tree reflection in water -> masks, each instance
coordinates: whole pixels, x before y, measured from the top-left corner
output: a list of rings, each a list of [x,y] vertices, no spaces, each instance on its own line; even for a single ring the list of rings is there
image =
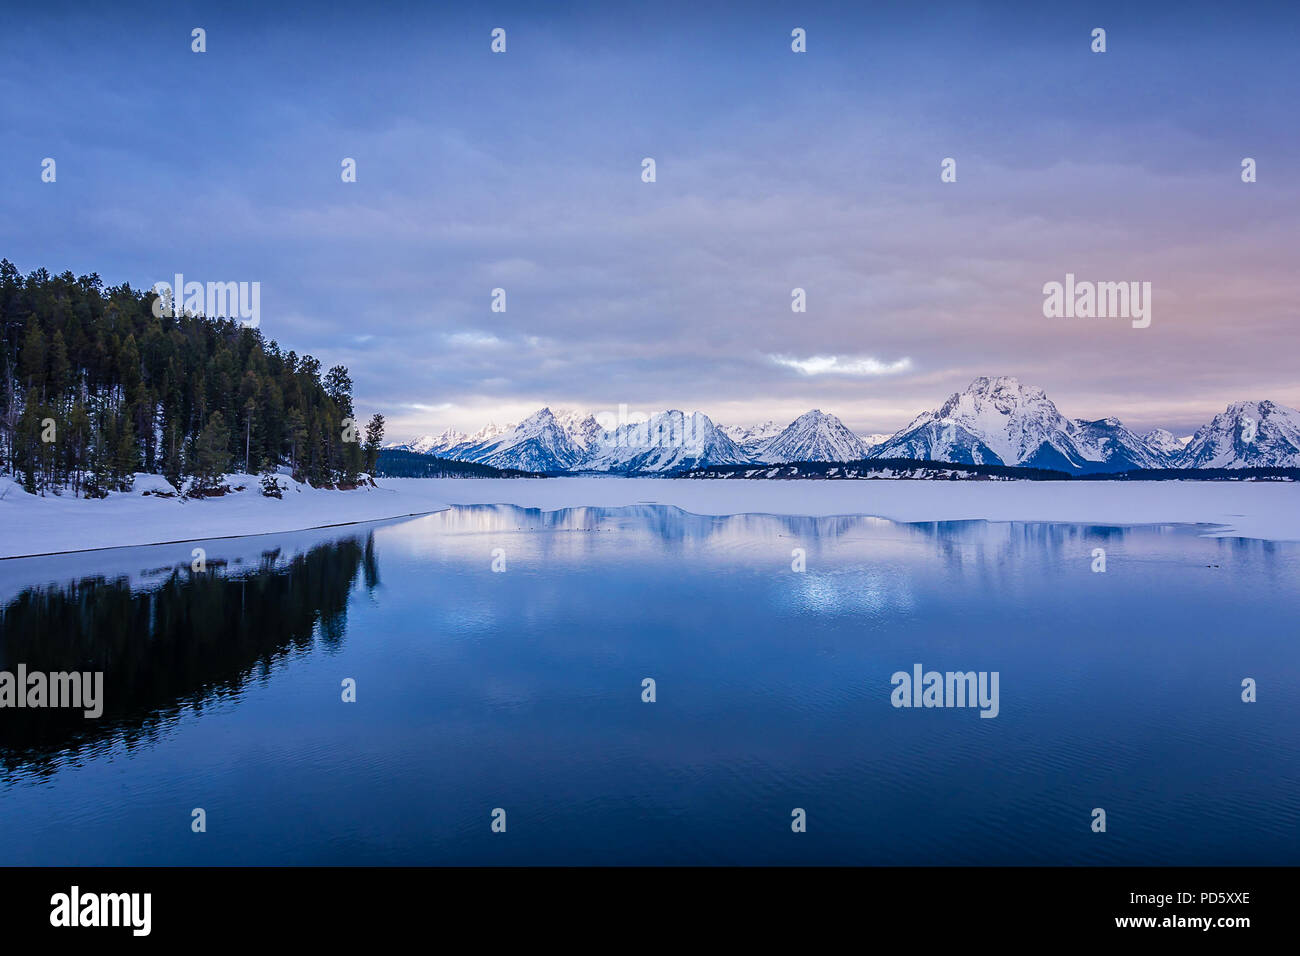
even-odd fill
[[[0,670],[13,672],[20,662],[30,671],[103,671],[105,711],[93,721],[74,709],[5,709],[0,722],[0,771],[48,772],[57,758],[118,739],[130,745],[158,734],[188,707],[196,710],[238,694],[249,680],[263,675],[288,655],[318,648],[337,651],[346,635],[348,598],[359,576],[368,591],[379,584],[372,532],[330,541],[285,559],[279,549],[265,552],[255,565],[233,568],[213,562],[201,573],[182,563],[143,589],[127,578],[86,577],[63,585],[27,588],[0,609]]]

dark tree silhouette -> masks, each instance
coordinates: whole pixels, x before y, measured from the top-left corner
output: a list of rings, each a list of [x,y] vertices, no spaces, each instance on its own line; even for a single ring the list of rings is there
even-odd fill
[[[161,473],[177,486],[188,476],[212,477],[213,463],[259,471],[290,463],[297,478],[318,486],[351,485],[374,457],[355,435],[351,377],[346,367],[334,366],[323,377],[319,360],[283,350],[256,330],[234,321],[153,309],[158,296],[123,285],[105,289],[98,275],[75,277],[69,272],[56,276],[41,268],[24,277],[8,259],[0,260],[0,472],[14,475],[31,492],[56,489],[94,495],[129,486],[134,471]],[[208,431],[209,423],[219,414],[223,428]]]

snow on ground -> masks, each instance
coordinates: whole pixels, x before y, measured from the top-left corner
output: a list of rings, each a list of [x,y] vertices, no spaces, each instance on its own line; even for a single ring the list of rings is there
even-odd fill
[[[168,496],[177,496],[177,490],[167,479],[160,475],[144,473],[136,473],[133,478],[131,494],[136,495],[154,494]]]
[[[12,480],[0,477],[0,558],[291,531],[425,513],[446,507],[441,501],[429,497],[436,489],[405,488],[400,492],[392,488],[363,486],[349,491],[314,489],[282,475],[278,480],[284,490],[282,499],[263,497],[258,475],[228,474],[224,483],[241,490],[221,497],[188,499],[161,497],[156,494],[175,490],[159,476],[141,474],[137,476],[131,493],[112,493],[106,499],[88,500],[65,496],[31,496]]]
[[[1125,525],[1182,523],[1211,525],[1207,533],[1278,540],[1300,540],[1300,484],[1279,482],[1166,481],[1154,482],[1085,482],[673,480],[587,476],[546,479],[379,479],[378,486],[346,491],[317,490],[282,478],[288,489],[281,500],[261,496],[257,475],[230,475],[226,482],[245,489],[223,497],[187,500],[137,493],[167,489],[146,475],[137,482],[137,491],[89,501],[67,497],[33,497],[9,479],[0,478],[0,558],[127,546],[285,532],[426,513],[454,504],[509,504],[545,510],[582,506],[613,507],[649,503],[672,505],[695,514],[767,513],[815,516],[861,514],[907,522],[974,519]]]
[[[92,577],[117,582],[125,579],[133,590],[148,590],[167,580],[175,572],[187,573],[193,566],[196,547],[202,549],[206,569],[233,576],[269,568],[285,568],[292,561],[319,545],[333,543],[352,535],[362,538],[383,522],[367,523],[345,527],[328,527],[299,531],[216,539],[201,538],[182,542],[152,545],[145,550],[130,547],[114,548],[92,552],[67,552],[0,562],[0,609],[26,588],[48,586],[59,587],[71,581]],[[405,521],[405,517],[393,519],[393,524]]]

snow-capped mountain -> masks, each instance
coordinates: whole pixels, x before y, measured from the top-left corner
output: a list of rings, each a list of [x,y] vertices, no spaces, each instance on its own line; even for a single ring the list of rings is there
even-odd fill
[[[1002,460],[979,436],[956,422],[936,420],[934,412],[924,413],[897,434],[871,448],[870,458],[900,458],[942,461],[966,464],[1001,464]]]
[[[1176,461],[1181,468],[1300,467],[1300,411],[1268,401],[1234,403],[1196,432]]]
[[[1090,422],[1081,420],[1072,421],[1078,430],[1074,437],[1077,445],[1088,464],[1083,467],[1083,471],[1120,471],[1138,468],[1153,469],[1169,467],[1173,461],[1168,455],[1154,448],[1141,437],[1128,429],[1116,418],[1112,417]]]
[[[849,430],[836,416],[815,409],[802,415],[777,435],[762,444],[752,454],[754,460],[766,463],[779,463],[809,461],[845,462],[864,458],[869,451],[860,438]]]
[[[549,408],[542,408],[509,431],[479,446],[461,447],[451,450],[457,457],[497,467],[543,472],[568,471],[583,457],[583,450],[576,446]]]
[[[1050,437],[1059,439],[1068,430],[1068,422],[1040,390],[1024,387],[1013,377],[978,378],[963,392],[954,394],[938,409],[920,414],[905,428],[873,451],[873,457],[914,458],[977,464],[1019,464],[1037,456]]]
[[[513,432],[518,426],[512,424],[504,425],[490,424],[468,435],[449,429],[442,433],[447,439],[433,446],[427,453],[441,457],[465,461],[481,461],[499,442],[503,437]],[[458,434],[460,440],[453,440]]]
[[[466,436],[461,445],[468,447],[478,447],[485,446],[494,442],[501,437],[515,430],[518,426],[513,423],[502,425],[490,423],[477,431]]]
[[[748,454],[753,454],[764,443],[780,434],[784,430],[771,419],[761,424],[748,426],[731,425],[717,427]]]
[[[1164,456],[1168,460],[1172,462],[1182,453],[1190,438],[1179,438],[1164,428],[1155,428],[1140,436],[1143,442],[1152,450]]]
[[[436,434],[426,434],[406,442],[395,442],[384,445],[386,449],[403,450],[440,457],[471,461],[485,448],[493,444],[497,438],[513,430],[515,425],[502,426],[490,424],[469,435],[454,428],[448,428]]]
[[[935,410],[922,413],[895,435],[854,435],[836,416],[814,409],[781,430],[770,421],[758,426],[717,426],[702,412],[665,411],[644,422],[605,431],[590,412],[540,410],[517,425],[489,425],[470,435],[454,429],[384,446],[499,467],[542,472],[595,471],[625,474],[660,473],[717,465],[898,458],[970,464],[1005,464],[1061,470],[1077,474],[1176,467],[1195,468],[1300,467],[1300,411],[1268,401],[1236,403],[1187,439],[1158,428],[1138,436],[1113,417],[1089,421],[1065,418],[1041,390],[1007,376],[978,378]]]
[[[426,434],[406,442],[393,442],[383,445],[385,449],[409,451],[421,454],[436,455],[442,450],[462,442],[466,436],[461,432],[449,428],[438,434]]]
[[[1162,467],[1169,462],[1114,418],[1089,422],[1066,419],[1040,388],[1023,385],[1014,377],[976,378],[965,391],[953,394],[938,410],[922,413],[900,432],[870,451],[873,458],[914,458],[963,463],[1020,465],[1079,473]]]
[[[569,437],[573,444],[585,453],[604,436],[605,431],[590,412],[566,410],[556,415],[556,421]]]
[[[466,441],[469,436],[462,432],[453,428],[447,428],[436,435],[428,436],[416,443],[412,450],[420,451],[419,444],[427,439],[429,444],[430,452],[451,448]]]
[[[605,434],[579,463],[579,470],[626,473],[643,472],[664,472],[707,465],[748,463],[750,459],[741,448],[701,412],[687,414],[676,409],[651,415],[647,422],[624,424]]]
[[[449,428],[438,434],[422,436],[409,444],[407,449],[418,453],[436,455],[465,441],[468,437],[465,433]]]

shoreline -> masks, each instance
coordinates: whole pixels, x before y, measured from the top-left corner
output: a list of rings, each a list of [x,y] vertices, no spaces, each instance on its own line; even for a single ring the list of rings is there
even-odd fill
[[[293,482],[279,499],[262,496],[253,476],[229,476],[244,485],[244,490],[213,498],[178,499],[130,492],[112,493],[107,498],[92,500],[62,496],[34,496],[16,492],[12,482],[0,502],[0,562],[137,547],[159,546],[294,533],[418,516],[447,508],[446,502],[429,494],[386,487],[362,487],[350,490],[316,489]]]
[[[207,535],[152,542],[108,545],[77,549],[0,556],[0,562],[78,554],[86,554],[125,548],[162,546],[191,543],[197,541],[221,541],[273,535],[290,534],[407,518],[423,516],[445,510],[447,506],[433,510],[339,522],[296,528],[244,533],[229,535]]]
[[[286,492],[283,499],[268,499],[251,489],[218,498],[179,500],[124,493],[97,500],[26,496],[0,501],[0,561],[298,532],[428,515],[455,505],[499,504],[546,511],[586,507],[672,506],[697,515],[765,514],[814,516],[858,515],[905,523],[971,520],[1123,526],[1175,524],[1201,526],[1206,536],[1300,542],[1300,489],[1292,483],[1196,481],[1058,483],[1054,482],[882,481],[751,481],[590,476],[540,479],[384,478],[377,487],[340,491],[302,487]]]

